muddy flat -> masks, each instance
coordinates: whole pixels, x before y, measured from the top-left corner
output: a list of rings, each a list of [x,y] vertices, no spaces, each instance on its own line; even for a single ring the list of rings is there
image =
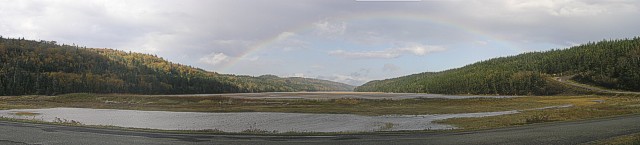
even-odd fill
[[[247,130],[257,130],[273,132],[361,132],[384,131],[413,130],[430,130],[455,129],[450,125],[433,123],[432,121],[459,117],[483,117],[518,113],[518,110],[506,111],[451,114],[419,115],[397,115],[367,116],[348,114],[323,114],[301,113],[255,112],[217,113],[192,112],[148,111],[105,109],[73,108],[49,108],[47,109],[24,109],[0,110],[0,117],[5,117],[21,119],[34,119],[44,121],[53,122],[57,120],[72,120],[77,121],[86,125],[104,125],[124,127],[143,128],[169,130],[217,130],[227,132],[241,132]]]

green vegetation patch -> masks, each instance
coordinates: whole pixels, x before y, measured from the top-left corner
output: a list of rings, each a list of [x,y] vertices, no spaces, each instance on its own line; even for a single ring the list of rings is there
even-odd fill
[[[438,123],[450,124],[463,129],[468,130],[486,129],[513,126],[536,123],[559,121],[581,120],[588,119],[612,116],[630,114],[635,114],[640,113],[640,106],[636,105],[640,103],[640,97],[632,96],[621,96],[617,97],[561,97],[550,100],[539,100],[543,102],[550,101],[563,102],[561,103],[573,102],[574,107],[551,109],[522,111],[521,113],[505,115],[477,118],[454,118],[436,121]]]
[[[40,114],[41,113],[28,112],[23,111],[19,112],[11,113],[11,114],[19,116],[36,116]]]
[[[400,100],[382,99],[354,99],[350,98],[342,99],[313,100],[303,99],[243,99],[213,96],[153,96],[118,94],[86,94],[71,94],[56,96],[22,96],[1,98],[0,103],[5,109],[32,108],[70,107],[83,108],[112,109],[141,110],[199,112],[274,112],[307,113],[355,114],[364,115],[390,115],[394,114],[407,115],[438,114],[471,113],[516,110],[520,110],[570,104],[578,106],[597,104],[592,100],[600,100],[608,102],[609,98],[596,96],[548,96],[500,98],[441,99],[404,99]]]

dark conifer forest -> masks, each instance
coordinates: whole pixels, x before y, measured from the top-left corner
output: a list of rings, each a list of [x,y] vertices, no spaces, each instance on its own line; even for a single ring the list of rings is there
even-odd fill
[[[296,77],[284,78],[272,75],[266,75],[255,77],[216,73],[189,66],[173,63],[151,54],[133,53],[110,49],[87,48],[69,45],[61,45],[53,41],[39,41],[9,38],[0,38],[0,95],[52,95],[68,93],[122,93],[145,94],[190,94],[213,93],[268,92],[312,91],[351,91],[353,86],[340,83],[322,80]],[[604,88],[631,91],[640,91],[640,41],[639,37],[631,39],[609,40],[589,43],[564,49],[557,49],[541,52],[531,52],[513,56],[495,58],[479,62],[462,67],[438,72],[427,72],[389,79],[372,81],[356,88],[355,91],[457,94],[543,95],[550,95],[566,93],[575,90],[570,87],[554,80],[555,77],[567,77],[576,82]]]
[[[568,86],[552,79],[556,77],[567,77],[576,82],[604,88],[631,91],[640,91],[640,37],[631,39],[611,40],[605,40],[598,42],[593,42],[564,49],[557,49],[541,52],[533,52],[512,56],[489,59],[462,67],[438,72],[427,72],[389,79],[372,81],[356,88],[355,91],[402,92],[448,94],[490,94],[513,95],[548,95],[561,94],[573,90]]]
[[[233,75],[210,72],[194,67],[173,63],[165,60],[154,55],[128,52],[110,49],[87,48],[69,45],[60,45],[53,41],[38,41],[0,37],[0,95],[52,95],[68,93],[123,93],[146,94],[185,94],[218,93],[261,92],[319,91],[352,91],[353,86],[340,83],[322,80],[305,78],[282,78],[270,75],[258,77]]]

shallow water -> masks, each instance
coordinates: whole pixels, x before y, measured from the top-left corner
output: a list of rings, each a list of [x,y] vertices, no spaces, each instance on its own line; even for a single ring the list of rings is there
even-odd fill
[[[427,98],[457,99],[480,98],[506,98],[521,97],[519,96],[488,96],[466,95],[448,95],[434,94],[412,93],[386,93],[364,92],[269,92],[265,93],[241,93],[219,94],[199,94],[177,95],[150,95],[153,96],[207,96],[228,97],[232,98],[253,99],[338,99],[343,98],[366,99],[390,99],[395,100],[404,99]]]
[[[421,130],[429,129],[431,130],[454,129],[455,127],[449,125],[432,123],[432,121],[450,118],[463,117],[479,117],[500,115],[518,113],[518,111],[510,111],[456,114],[424,115],[397,115],[375,116],[366,116],[347,114],[323,114],[256,112],[226,113],[179,112],[102,109],[72,108],[51,108],[49,109],[24,109],[0,110],[0,116],[25,119],[35,119],[53,122],[56,118],[78,121],[87,125],[110,125],[124,127],[144,128],[170,130],[194,130],[215,129],[227,132],[239,132],[249,129],[256,129],[266,131],[286,132],[290,131],[301,132],[363,132],[372,131]],[[16,115],[17,112],[31,112],[40,114],[33,116],[24,116]]]

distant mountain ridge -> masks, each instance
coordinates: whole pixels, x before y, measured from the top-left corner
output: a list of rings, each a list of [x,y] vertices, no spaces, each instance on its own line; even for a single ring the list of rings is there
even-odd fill
[[[567,49],[557,49],[541,52],[531,52],[513,56],[495,58],[479,62],[462,67],[438,72],[427,72],[383,80],[376,80],[368,82],[356,88],[355,91],[394,92],[430,93],[445,94],[492,94],[515,95],[548,95],[568,93],[578,93],[574,87],[552,80],[552,77],[572,76],[572,80],[577,82],[610,89],[633,91],[640,91],[640,53],[640,36],[631,39],[605,40],[598,42],[592,42],[578,46],[571,47]]]
[[[110,49],[87,48],[68,45],[60,45],[53,41],[38,41],[6,38],[0,37],[0,95],[21,95],[38,94],[49,95],[84,92],[89,93],[124,93],[147,94],[184,94],[217,93],[264,92],[318,91],[351,91],[355,87],[346,84],[316,79],[305,78],[255,77],[216,73],[189,66],[173,63],[153,55],[127,52]]]

